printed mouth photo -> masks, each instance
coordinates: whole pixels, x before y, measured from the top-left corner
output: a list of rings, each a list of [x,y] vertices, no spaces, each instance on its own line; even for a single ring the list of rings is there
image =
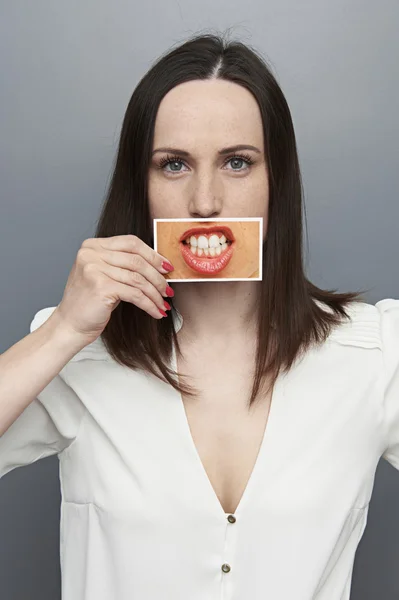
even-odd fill
[[[207,226],[191,228],[184,232],[179,239],[179,249],[186,264],[195,271],[202,274],[216,274],[222,271],[230,261],[234,253],[236,242],[233,233],[229,227],[222,225]]]
[[[262,280],[263,224],[262,217],[247,217],[245,218],[207,219],[203,218],[195,219],[182,218],[168,219],[154,219],[154,249],[161,255],[171,262],[174,268],[172,272],[165,274],[165,278],[173,282],[193,281],[197,282]]]

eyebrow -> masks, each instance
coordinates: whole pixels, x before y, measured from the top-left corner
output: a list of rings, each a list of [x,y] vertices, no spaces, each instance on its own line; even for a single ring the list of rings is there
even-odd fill
[[[242,144],[221,149],[218,153],[220,155],[224,155],[232,153],[237,151],[244,150],[252,150],[258,153],[262,153],[260,149],[252,145]],[[178,154],[185,157],[190,157],[190,153],[186,151],[177,148],[167,147],[161,147],[163,148],[158,148],[152,152],[152,156],[153,155],[158,152],[167,152],[171,153]]]

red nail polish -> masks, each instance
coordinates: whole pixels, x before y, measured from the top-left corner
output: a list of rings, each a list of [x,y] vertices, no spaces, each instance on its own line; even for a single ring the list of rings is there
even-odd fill
[[[168,302],[164,301],[164,305],[166,309],[167,310],[171,310],[171,307]]]
[[[173,297],[174,295],[174,290],[168,285],[167,284],[166,291],[166,295],[169,297]]]
[[[169,262],[165,261],[163,261],[162,264],[162,268],[168,272],[170,272],[174,270],[174,268]]]
[[[164,311],[160,309],[159,308],[159,312],[163,315],[161,316],[167,317],[167,313]]]

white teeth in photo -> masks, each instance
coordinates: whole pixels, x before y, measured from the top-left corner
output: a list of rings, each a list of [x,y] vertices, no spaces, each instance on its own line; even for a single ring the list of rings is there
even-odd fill
[[[216,256],[220,256],[222,252],[226,250],[229,244],[225,243],[216,247],[211,247],[201,248],[196,246],[190,245],[190,249],[192,253],[193,254],[199,256],[203,256],[202,255],[214,257]]]
[[[210,251],[211,249],[215,249],[215,254],[211,253],[209,254],[212,256],[220,254],[219,249],[223,251],[228,243],[229,243],[224,235],[212,234],[209,238],[204,235],[194,236],[194,235],[185,239],[185,243],[190,246],[194,254],[193,248],[197,249],[206,250]],[[209,252],[203,252],[208,256]]]

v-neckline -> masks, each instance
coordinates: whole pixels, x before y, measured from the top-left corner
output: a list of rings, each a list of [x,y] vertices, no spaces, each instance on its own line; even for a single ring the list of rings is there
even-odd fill
[[[179,406],[179,410],[182,420],[184,433],[202,478],[205,482],[204,489],[204,494],[207,493],[215,504],[216,503],[218,511],[225,520],[228,515],[239,516],[248,502],[250,497],[251,491],[257,483],[258,474],[266,458],[267,448],[270,444],[271,436],[271,429],[273,429],[274,417],[278,400],[278,391],[281,381],[281,372],[276,381],[272,391],[269,410],[265,427],[255,462],[244,490],[234,513],[225,512],[224,508],[221,503],[207,473],[196,446],[194,440],[190,427],[183,399],[181,393],[176,390]],[[175,372],[177,372],[177,362],[175,344],[172,342],[172,350],[171,365]]]

